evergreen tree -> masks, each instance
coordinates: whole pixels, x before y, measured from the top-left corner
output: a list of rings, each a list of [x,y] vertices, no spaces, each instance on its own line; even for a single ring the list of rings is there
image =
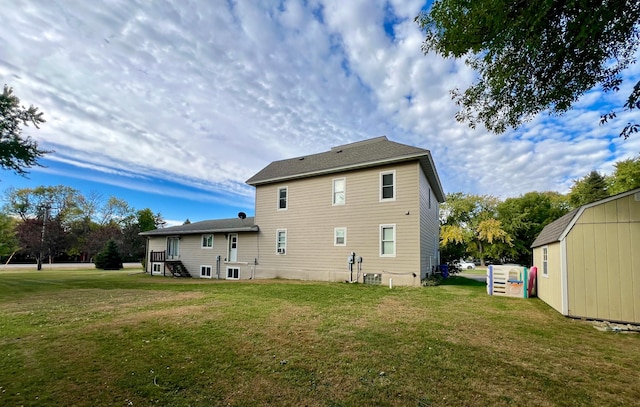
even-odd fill
[[[116,242],[113,240],[109,240],[103,250],[97,254],[95,264],[96,268],[106,270],[118,270],[123,268],[123,262],[122,257],[118,250]]]
[[[23,137],[22,132],[22,126],[26,126],[30,123],[39,129],[38,125],[45,122],[42,112],[38,112],[37,108],[33,106],[26,108],[20,105],[20,101],[18,97],[13,94],[13,89],[5,85],[2,93],[0,93],[0,168],[12,171],[19,175],[23,175],[27,173],[26,169],[39,164],[37,160],[50,151],[38,149],[38,143],[29,137]]]
[[[597,171],[593,171],[581,179],[575,181],[569,193],[569,202],[574,209],[583,205],[603,199],[609,196],[607,179]]]

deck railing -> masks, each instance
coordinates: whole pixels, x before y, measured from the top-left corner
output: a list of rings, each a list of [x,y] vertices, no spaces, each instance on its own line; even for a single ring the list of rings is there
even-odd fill
[[[150,255],[151,259],[151,262],[165,262],[166,256],[166,251],[151,251]]]

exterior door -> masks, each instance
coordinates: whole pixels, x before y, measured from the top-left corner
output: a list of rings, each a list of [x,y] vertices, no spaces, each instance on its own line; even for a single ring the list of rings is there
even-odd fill
[[[174,260],[179,259],[180,253],[179,249],[180,243],[180,239],[177,237],[169,237],[167,240],[167,259],[172,260]]]
[[[236,234],[229,234],[229,238],[228,240],[229,244],[228,251],[228,262],[237,262],[237,253],[238,235]]]

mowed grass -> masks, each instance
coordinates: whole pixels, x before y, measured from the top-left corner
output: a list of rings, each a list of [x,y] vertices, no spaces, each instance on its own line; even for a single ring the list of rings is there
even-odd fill
[[[640,335],[596,331],[589,322],[564,318],[541,301],[487,296],[484,285],[457,276],[437,287],[393,287],[274,280],[233,282],[155,277],[124,271],[84,271],[0,272],[0,406],[66,406],[260,406],[265,405],[310,406],[486,406],[516,405],[559,406],[607,406],[638,405],[640,398]]]

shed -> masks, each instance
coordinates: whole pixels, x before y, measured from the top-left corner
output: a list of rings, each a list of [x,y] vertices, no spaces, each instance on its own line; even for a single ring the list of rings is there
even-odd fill
[[[545,227],[533,243],[533,264],[538,267],[537,280],[538,297],[565,316],[581,318],[640,324],[640,188],[600,200],[583,206],[570,212]]]

